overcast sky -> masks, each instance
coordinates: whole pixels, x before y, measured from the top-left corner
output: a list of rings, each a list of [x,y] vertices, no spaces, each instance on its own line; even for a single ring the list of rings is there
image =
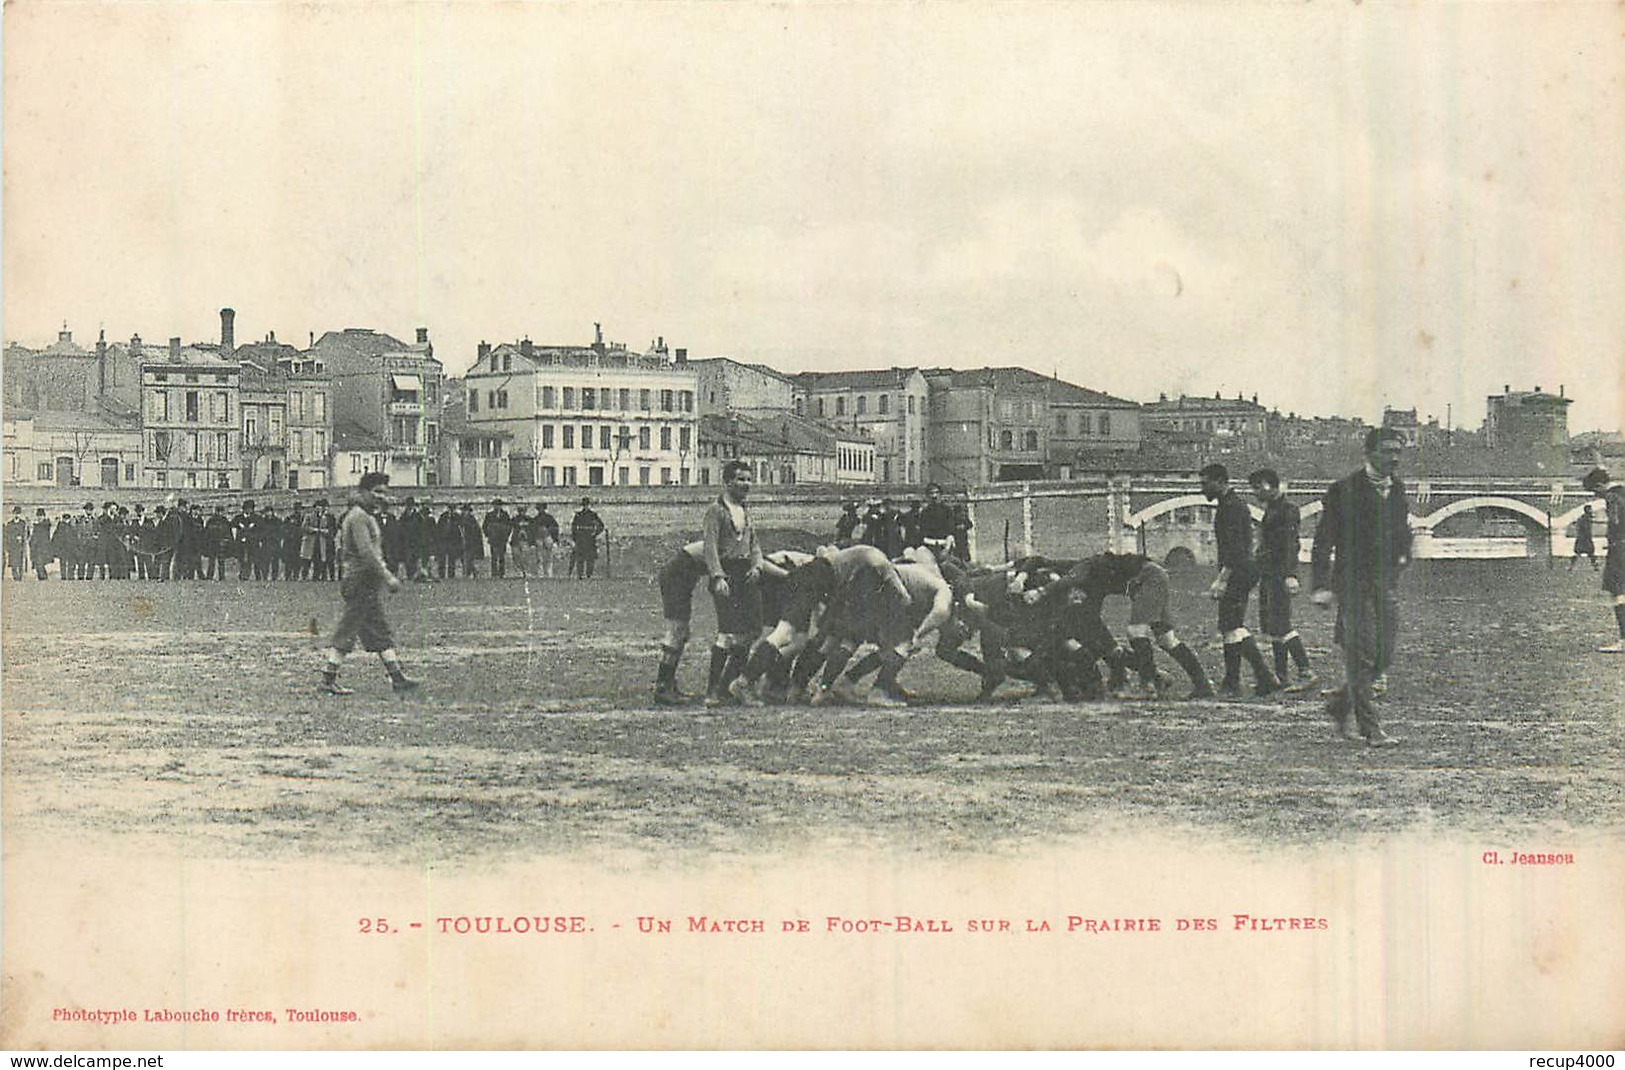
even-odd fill
[[[696,356],[727,354],[791,370],[900,365],[1020,364],[1139,401],[1174,392],[1251,394],[1286,411],[1378,417],[1385,402],[1476,429],[1490,391],[1566,385],[1573,429],[1625,427],[1625,11],[1619,4],[1432,6],[944,3],[940,4],[124,5],[22,1],[5,7],[5,338],[44,344],[66,319],[78,338],[217,339],[219,307],[236,308],[238,341],[366,325],[406,338],[426,324],[450,373],[471,364],[477,341],[588,342],[594,326],[640,350],[658,334]]]

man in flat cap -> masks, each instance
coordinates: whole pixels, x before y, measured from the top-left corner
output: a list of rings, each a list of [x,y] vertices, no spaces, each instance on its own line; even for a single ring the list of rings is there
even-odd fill
[[[381,489],[387,487],[389,476],[382,472],[363,473],[340,525],[338,550],[344,565],[340,590],[344,605],[344,613],[334,632],[322,677],[321,692],[335,697],[354,693],[337,681],[342,662],[359,641],[364,649],[378,654],[397,694],[405,694],[419,685],[405,676],[396,652],[393,635],[383,610],[382,593],[399,591],[402,581],[390,571],[383,558],[380,528],[372,513],[388,499]]]
[[[1327,489],[1312,548],[1312,602],[1323,608],[1337,608],[1335,637],[1344,652],[1345,684],[1330,697],[1328,709],[1340,738],[1351,740],[1350,717],[1369,746],[1389,746],[1401,742],[1381,728],[1375,705],[1374,682],[1391,664],[1398,636],[1397,581],[1410,560],[1411,545],[1406,488],[1397,473],[1404,448],[1404,436],[1392,429],[1372,428],[1364,438],[1365,465]]]
[[[1605,540],[1606,554],[1602,577],[1602,587],[1611,596],[1619,635],[1615,642],[1598,646],[1597,651],[1603,653],[1625,653],[1625,484],[1611,478],[1606,468],[1596,467],[1585,476],[1583,482],[1584,487],[1604,502],[1606,514]]]
[[[489,546],[492,579],[505,579],[509,545],[514,533],[513,519],[507,511],[501,498],[494,498],[492,507],[483,520],[482,533]]]

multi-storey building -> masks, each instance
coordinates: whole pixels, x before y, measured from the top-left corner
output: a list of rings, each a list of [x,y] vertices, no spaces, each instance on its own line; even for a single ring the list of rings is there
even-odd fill
[[[1174,445],[1196,443],[1203,454],[1254,453],[1268,449],[1269,413],[1258,401],[1256,395],[1249,401],[1238,394],[1234,399],[1223,398],[1217,391],[1212,398],[1187,396],[1170,399],[1163,393],[1157,402],[1147,404],[1141,408],[1141,429],[1145,439],[1155,444],[1165,437]]]
[[[1538,451],[1565,450],[1569,439],[1566,411],[1573,400],[1567,398],[1562,385],[1557,395],[1545,394],[1537,384],[1532,391],[1512,391],[1508,383],[1502,395],[1488,395],[1484,432],[1486,444],[1490,449],[1506,451]]]
[[[467,416],[466,385],[462,379],[448,378],[444,384],[445,403],[441,418],[440,442],[436,455],[438,485],[450,487],[486,487],[507,486],[511,483],[510,458],[513,433],[508,430],[473,425]]]
[[[757,484],[875,484],[875,444],[861,432],[838,428],[787,412],[760,412],[754,413],[702,414],[699,429],[699,482],[703,485],[721,484],[721,469],[729,460],[740,459],[750,463]]]
[[[143,485],[142,432],[138,421],[103,413],[65,410],[21,411],[8,408],[4,420],[4,457],[3,478],[7,485],[111,488]]]
[[[242,488],[240,402],[241,368],[235,361],[222,359],[217,347],[182,347],[180,338],[171,338],[167,355],[146,355],[142,362],[142,410],[146,480],[149,486],[175,488]]]
[[[1017,367],[1007,367],[963,370],[935,369],[925,373],[931,391],[930,430],[931,477],[938,482],[971,485],[998,481],[1070,478],[1089,456],[1102,452],[1113,454],[1135,450],[1140,445],[1139,404]]]
[[[323,490],[331,483],[331,450],[333,437],[332,382],[322,357],[278,341],[272,332],[263,341],[236,346],[231,355],[242,365],[243,455],[245,487]]]
[[[791,412],[794,406],[795,386],[791,379],[763,365],[741,363],[730,358],[719,357],[688,360],[688,366],[697,376],[698,410],[701,416],[720,413]]]
[[[240,361],[242,371],[240,384],[242,486],[246,489],[280,489],[286,485],[288,456],[286,423],[288,398],[285,382],[276,365],[266,368],[251,360]]]
[[[439,476],[432,461],[438,441],[444,372],[440,361],[435,359],[427,328],[419,328],[414,343],[404,343],[389,335],[362,327],[327,332],[313,343],[307,357],[320,362],[330,381],[332,424],[348,424],[363,436],[386,446],[385,470],[394,486],[424,486]]]
[[[930,394],[926,378],[919,368],[893,368],[880,370],[800,373],[792,378],[795,386],[794,410],[797,414],[863,433],[874,443],[878,483],[916,483],[929,479],[929,451],[926,432]]]
[[[486,433],[505,431],[512,433],[511,480],[516,485],[573,486],[691,484],[697,460],[697,381],[682,349],[669,351],[661,341],[651,353],[635,353],[618,343],[604,343],[600,329],[592,345],[537,345],[527,339],[494,347],[480,342],[477,359],[465,376],[466,412],[470,425]]]
[[[36,412],[110,412],[120,417],[134,415],[139,404],[141,347],[139,335],[132,338],[128,346],[118,343],[108,344],[103,333],[92,352],[74,342],[72,333],[65,324],[56,342],[42,349],[33,349],[13,342],[5,348],[3,370],[5,406],[10,410]]]

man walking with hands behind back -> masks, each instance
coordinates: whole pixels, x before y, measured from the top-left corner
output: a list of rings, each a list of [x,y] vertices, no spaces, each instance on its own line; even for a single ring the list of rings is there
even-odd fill
[[[410,692],[419,684],[405,677],[395,650],[393,636],[383,610],[382,591],[398,591],[402,583],[386,566],[382,553],[380,528],[372,513],[385,498],[377,489],[388,485],[388,474],[370,471],[363,476],[340,525],[338,551],[344,568],[340,589],[345,611],[334,633],[323,674],[321,690],[328,695],[347,695],[354,692],[336,682],[340,667],[359,639],[364,649],[378,654],[390,678],[395,693]]]
[[[1401,741],[1383,731],[1375,709],[1373,683],[1391,664],[1398,631],[1398,613],[1394,587],[1410,559],[1411,537],[1405,488],[1397,473],[1404,446],[1403,435],[1390,429],[1372,428],[1365,437],[1365,466],[1328,488],[1314,541],[1312,555],[1312,601],[1323,608],[1337,607],[1335,638],[1344,651],[1345,684],[1331,697],[1328,708],[1340,737],[1352,740],[1348,725],[1351,714],[1360,735],[1372,746],[1395,745]]]

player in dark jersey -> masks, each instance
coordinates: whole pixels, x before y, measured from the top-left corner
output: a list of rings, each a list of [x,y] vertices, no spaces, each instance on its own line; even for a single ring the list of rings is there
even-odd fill
[[[661,567],[655,578],[660,590],[665,630],[662,640],[653,697],[657,705],[672,706],[685,704],[687,697],[677,687],[676,676],[681,657],[689,639],[694,589],[707,575],[703,540],[697,540],[682,547]]]
[[[1248,481],[1263,511],[1255,557],[1258,574],[1259,620],[1261,633],[1271,640],[1276,677],[1285,685],[1290,661],[1296,667],[1297,679],[1285,690],[1293,695],[1318,689],[1319,681],[1311,669],[1306,649],[1292,621],[1292,596],[1299,590],[1298,570],[1300,546],[1300,511],[1298,506],[1286,498],[1277,472],[1270,468],[1261,468],[1249,474]]]
[[[1253,671],[1256,695],[1265,696],[1279,689],[1278,683],[1245,625],[1247,601],[1256,577],[1252,548],[1251,516],[1246,504],[1229,484],[1228,470],[1221,464],[1209,464],[1200,471],[1202,494],[1215,504],[1215,537],[1219,571],[1210,588],[1210,596],[1218,602],[1218,628],[1223,638],[1225,673],[1220,690],[1227,697],[1240,696],[1240,664],[1244,658]]]

